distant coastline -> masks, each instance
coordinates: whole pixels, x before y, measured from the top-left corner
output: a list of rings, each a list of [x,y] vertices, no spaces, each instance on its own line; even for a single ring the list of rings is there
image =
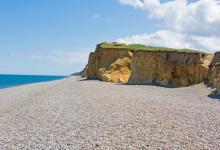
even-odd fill
[[[22,85],[34,83],[46,82],[50,81],[63,79],[67,77],[65,76],[48,75],[22,75],[6,74],[0,74],[0,89],[8,88]]]

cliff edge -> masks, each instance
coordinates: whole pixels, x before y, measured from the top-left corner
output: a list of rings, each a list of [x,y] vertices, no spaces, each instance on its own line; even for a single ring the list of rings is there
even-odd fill
[[[121,43],[107,43],[103,42],[105,43],[98,44],[95,52],[90,53],[89,60],[83,72],[84,75],[89,79],[98,79],[104,81],[117,83],[138,84],[152,84],[156,85],[178,87],[187,86],[200,83],[208,79],[209,66],[212,60],[212,55],[202,52],[193,50],[185,49],[176,49],[157,47],[146,46],[137,44],[132,44],[128,45]]]
[[[130,53],[129,49],[123,44],[119,44],[117,45],[117,49],[115,48],[108,47],[103,43],[98,45],[95,51],[95,52],[90,53],[89,60],[84,72],[86,72],[85,75],[86,73],[88,79],[99,79],[103,81],[118,83],[118,82],[127,83],[131,73],[131,63],[132,53]]]

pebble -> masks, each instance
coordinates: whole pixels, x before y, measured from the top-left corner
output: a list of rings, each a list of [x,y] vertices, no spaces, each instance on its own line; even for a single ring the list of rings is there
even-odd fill
[[[100,146],[102,144],[101,141],[96,141],[96,147]]]
[[[28,146],[32,149],[129,149],[134,150],[143,149],[164,149],[164,144],[169,149],[205,149],[220,149],[220,128],[219,124],[220,120],[220,102],[213,99],[207,96],[210,92],[203,84],[190,87],[178,88],[167,88],[155,86],[141,85],[120,85],[92,80],[79,81],[79,77],[72,77],[65,80],[55,81],[28,85],[6,89],[0,91],[0,113],[5,117],[0,117],[0,149],[24,149]]]
[[[4,139],[5,144],[10,144],[12,141],[13,140],[9,138],[5,138],[7,139]]]

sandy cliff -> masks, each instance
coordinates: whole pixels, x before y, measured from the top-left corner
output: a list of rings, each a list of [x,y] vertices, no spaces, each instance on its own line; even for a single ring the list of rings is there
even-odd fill
[[[220,52],[216,52],[214,56],[212,62],[211,60],[210,66],[208,78],[209,78],[209,83],[210,83],[212,87],[216,89],[216,94],[220,94]]]
[[[166,86],[188,86],[194,84],[200,83],[207,79],[208,75],[209,65],[212,59],[212,56],[201,52],[186,49],[180,50],[173,49],[167,48],[159,48],[140,45],[128,45],[117,43],[102,43],[97,46],[95,51],[90,54],[89,60],[87,65],[84,71],[88,79],[99,79],[105,81],[117,83],[140,84],[152,84]]]
[[[207,79],[208,71],[208,67],[210,60],[210,56],[205,54],[193,52],[173,52],[159,51],[161,52],[156,51],[150,52],[152,51],[133,51],[131,75],[128,82],[130,84],[153,84],[165,86],[188,86],[194,84],[200,83]]]
[[[119,82],[127,83],[129,77],[131,72],[131,60],[132,54],[130,53],[128,48],[120,48],[116,49],[112,48],[104,48],[103,49],[102,44],[98,44],[96,49],[95,52],[90,53],[88,64],[87,63],[86,69],[87,77],[90,79],[99,79],[105,81],[112,82],[116,83]]]

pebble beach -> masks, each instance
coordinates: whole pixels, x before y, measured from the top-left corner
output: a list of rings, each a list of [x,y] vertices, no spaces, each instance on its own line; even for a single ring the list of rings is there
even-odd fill
[[[144,85],[126,85],[103,82],[95,80],[86,80],[76,76],[70,78],[61,80],[26,85],[0,90],[0,150],[27,149],[40,149],[45,150],[54,149],[87,150],[98,149],[116,150],[114,149],[130,150],[179,149],[209,149],[216,150],[220,149],[220,100],[209,97],[211,90],[202,84],[181,88],[168,88],[156,86]]]

